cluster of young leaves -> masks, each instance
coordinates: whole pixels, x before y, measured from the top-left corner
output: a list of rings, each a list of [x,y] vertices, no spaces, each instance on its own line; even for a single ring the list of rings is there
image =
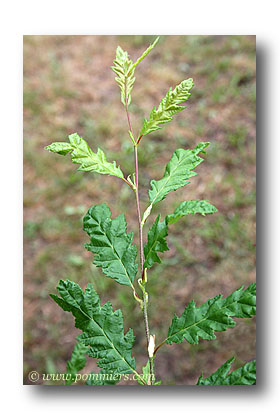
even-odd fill
[[[117,76],[115,79],[120,88],[121,92],[121,101],[124,106],[128,106],[131,102],[131,93],[135,80],[134,73],[137,66],[147,55],[154,47],[160,38],[158,36],[156,39],[144,52],[136,61],[135,63],[130,59],[128,53],[118,46],[116,50],[116,57],[114,61],[114,66],[111,67]]]

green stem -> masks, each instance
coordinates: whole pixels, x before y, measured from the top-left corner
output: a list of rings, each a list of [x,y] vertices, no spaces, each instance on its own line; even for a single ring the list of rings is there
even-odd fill
[[[141,274],[141,278],[144,279],[144,257],[143,236],[143,232],[141,220],[141,213],[139,197],[138,176],[139,176],[138,161],[138,155],[137,151],[138,151],[137,145],[134,144],[135,171],[135,187],[136,202],[139,231],[140,258]],[[149,329],[148,315],[147,304],[147,295],[146,291],[142,289],[143,295],[143,309],[145,329],[147,344],[147,350],[149,343],[150,336]],[[128,105],[126,91],[126,85],[125,88],[125,106],[129,128],[133,138],[134,137],[128,109]],[[153,376],[154,368],[153,358],[149,357],[150,372]],[[152,386],[154,379],[152,375],[151,384]]]

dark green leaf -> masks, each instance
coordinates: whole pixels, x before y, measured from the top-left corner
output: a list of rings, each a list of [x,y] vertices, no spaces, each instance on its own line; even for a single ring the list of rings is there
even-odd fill
[[[215,207],[206,201],[202,200],[203,201],[196,200],[192,200],[190,201],[183,201],[176,209],[173,214],[171,214],[167,216],[166,217],[168,224],[172,224],[176,222],[182,217],[189,214],[194,214],[198,213],[204,216],[207,214],[211,214],[217,212],[217,211],[216,207]]]
[[[148,240],[144,248],[144,253],[145,257],[144,268],[151,268],[155,262],[162,263],[157,253],[158,252],[163,252],[169,250],[166,240],[168,233],[168,225],[176,222],[182,217],[189,214],[193,214],[198,213],[203,215],[213,213],[218,210],[212,205],[205,201],[200,201],[194,200],[192,201],[185,201],[180,204],[176,209],[174,213],[166,216],[164,220],[160,223],[160,215],[158,215],[153,225],[148,233]]]
[[[256,383],[256,361],[254,360],[245,364],[245,365],[233,371],[229,375],[228,372],[230,371],[231,365],[235,358],[231,358],[224,364],[214,373],[207,378],[203,379],[203,375],[201,375],[196,385],[252,385]]]
[[[114,279],[121,284],[133,287],[133,282],[137,272],[137,264],[135,264],[135,259],[137,254],[136,245],[132,243],[133,233],[126,234],[126,222],[123,214],[111,220],[111,212],[109,208],[106,204],[92,206],[89,210],[84,218],[84,229],[90,237],[90,242],[84,246],[96,255],[93,262],[97,267],[101,267],[105,275]]]
[[[174,152],[169,162],[166,167],[164,175],[162,179],[158,181],[152,180],[151,185],[152,189],[149,192],[150,203],[151,203],[150,207],[156,203],[164,199],[168,193],[186,185],[189,183],[188,179],[197,174],[192,170],[204,160],[197,155],[205,150],[204,149],[211,143],[199,143],[193,150],[189,149],[188,150],[178,149]]]
[[[78,342],[75,346],[72,353],[71,360],[67,362],[67,374],[66,385],[71,385],[75,380],[75,375],[86,366],[86,359],[85,355],[88,351],[89,347],[80,342]]]
[[[126,374],[131,373],[138,375],[135,369],[135,361],[131,354],[134,341],[133,331],[130,329],[124,336],[123,316],[120,310],[113,311],[111,303],[108,302],[101,306],[99,296],[93,288],[92,283],[87,285],[85,292],[81,289],[79,285],[68,280],[65,281],[61,280],[57,288],[60,296],[51,294],[52,299],[65,311],[71,312],[75,318],[75,326],[84,332],[76,339],[85,346],[89,346],[88,355],[99,360],[97,364],[102,370],[102,373]]]
[[[86,385],[94,386],[103,385],[101,386],[110,385],[116,385],[121,379],[121,375],[115,374],[110,372],[106,372],[106,368],[105,370],[101,370],[97,373],[92,372],[87,380]]]
[[[156,252],[163,252],[169,249],[165,238],[168,234],[168,228],[167,223],[165,218],[164,221],[160,222],[160,213],[156,219],[152,227],[149,231],[147,244],[145,245],[144,250],[145,259],[144,268],[151,268],[155,262],[162,263]]]
[[[184,311],[180,318],[175,315],[170,326],[167,339],[164,341],[168,344],[177,343],[181,343],[184,339],[191,344],[198,344],[200,338],[210,340],[216,339],[214,332],[224,331],[228,328],[233,328],[236,324],[232,317],[243,318],[250,318],[256,314],[256,284],[252,283],[247,289],[240,288],[224,299],[221,294],[209,300],[199,307],[197,307],[195,302],[191,301]]]

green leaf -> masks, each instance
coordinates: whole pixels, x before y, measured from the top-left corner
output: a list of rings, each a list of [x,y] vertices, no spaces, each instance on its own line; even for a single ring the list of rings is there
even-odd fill
[[[176,209],[173,214],[167,215],[164,220],[160,223],[160,213],[157,217],[153,225],[148,233],[148,240],[144,248],[144,253],[145,257],[144,268],[151,268],[155,262],[160,263],[162,262],[156,252],[163,252],[169,250],[166,240],[168,233],[168,225],[176,222],[182,217],[186,215],[191,214],[199,213],[203,215],[211,214],[217,211],[216,207],[205,201],[192,200],[194,201],[185,201],[180,204]]]
[[[153,43],[153,44],[150,45],[136,61],[133,65],[134,68],[142,61],[155,46],[157,43],[159,39],[159,37],[157,37]]]
[[[180,318],[175,314],[168,332],[168,336],[165,341],[167,344],[180,343],[185,340],[192,344],[198,344],[200,338],[210,340],[216,339],[214,332],[224,331],[228,328],[233,328],[236,324],[232,317],[243,318],[250,318],[256,314],[256,283],[252,283],[247,289],[240,288],[227,297],[223,299],[223,295],[219,295],[209,300],[199,307],[197,307],[195,302],[191,301],[184,311]]]
[[[84,293],[79,285],[68,280],[65,281],[61,280],[57,288],[59,295],[50,294],[51,298],[65,311],[71,312],[75,318],[75,327],[82,330],[82,334],[77,337],[78,341],[85,346],[89,346],[88,356],[99,359],[97,364],[101,369],[103,373],[113,373],[118,375],[122,374],[133,373],[139,376],[135,370],[135,361],[132,357],[132,348],[134,341],[133,331],[131,329],[124,335],[123,317],[122,313],[119,309],[113,312],[112,305],[108,302],[101,306],[99,296],[93,288],[92,284],[88,284]]]
[[[78,342],[74,347],[70,361],[67,362],[67,374],[66,385],[71,385],[75,380],[75,375],[86,366],[86,359],[85,355],[87,352],[89,348],[88,346],[80,342]]]
[[[131,92],[135,81],[134,72],[136,67],[146,56],[154,47],[158,41],[159,37],[150,45],[137,61],[134,63],[129,57],[128,53],[118,46],[116,50],[116,57],[114,61],[114,66],[111,67],[117,76],[115,79],[120,88],[121,92],[121,101],[124,106],[129,105],[131,101]]]
[[[181,106],[180,104],[186,101],[191,96],[190,89],[194,86],[192,77],[188,79],[183,81],[172,90],[172,88],[170,88],[167,94],[161,101],[157,110],[154,106],[151,112],[149,120],[144,119],[143,127],[141,132],[143,136],[161,128],[159,125],[172,121],[172,116],[176,114],[186,108],[185,106]]]
[[[169,162],[166,167],[163,178],[159,181],[151,180],[151,190],[149,190],[149,195],[151,206],[165,198],[168,193],[186,185],[189,183],[188,179],[198,174],[192,170],[205,160],[198,156],[199,153],[204,152],[204,150],[210,143],[200,142],[193,150],[177,149],[173,154]]]
[[[137,380],[140,385],[149,385],[149,381],[151,380],[150,368],[150,364],[149,360],[148,360],[146,365],[142,367],[142,376],[141,374],[142,381],[138,380],[140,379]],[[161,381],[157,381],[159,382],[156,382],[152,385],[161,385]],[[142,382],[144,381],[145,383]]]
[[[218,211],[214,206],[206,201],[202,200],[203,201],[195,200],[192,200],[188,201],[184,201],[175,209],[174,213],[167,216],[166,217],[168,224],[172,224],[176,222],[182,217],[189,214],[194,214],[198,213],[204,216],[207,214],[212,214]]]
[[[196,385],[251,385],[255,384],[256,380],[256,361],[254,360],[247,363],[243,366],[233,371],[229,375],[228,372],[230,371],[231,365],[234,360],[234,356],[226,362],[211,375],[207,378],[203,379],[203,375],[201,375]]]
[[[81,165],[78,169],[80,171],[93,171],[102,174],[110,175],[118,177],[124,179],[124,176],[120,168],[121,167],[117,167],[116,162],[111,163],[107,161],[106,157],[103,151],[99,147],[97,153],[93,152],[86,141],[76,133],[69,135],[69,143],[57,142],[53,143],[45,148],[45,149],[58,154],[65,155],[70,152],[73,163]]]
[[[137,255],[136,245],[132,243],[133,237],[133,233],[126,234],[126,224],[124,214],[122,214],[111,221],[111,212],[109,208],[106,204],[91,206],[83,220],[84,225],[83,229],[87,232],[90,237],[90,242],[85,245],[86,249],[96,254],[93,262],[97,267],[101,267],[105,275],[114,279],[121,284],[133,287],[133,282],[137,272],[137,264],[134,262]]]
[[[122,49],[119,45],[116,50],[116,57],[114,61],[114,66],[111,67],[114,72],[115,72],[117,76],[115,79],[120,88],[121,92],[121,101],[124,106],[129,105],[131,101],[131,93],[133,86],[135,80],[134,73],[135,68],[133,66],[133,62],[129,57],[127,52],[122,50]]]
[[[64,142],[56,142],[44,148],[45,149],[58,154],[62,155],[66,155],[73,150],[73,146],[72,148],[71,144]]]
[[[148,239],[147,243],[144,248],[144,253],[145,257],[144,268],[151,268],[155,262],[162,263],[156,252],[163,252],[169,250],[165,237],[168,235],[168,228],[166,218],[160,223],[160,213],[156,219],[152,227],[148,233]]]
[[[111,372],[106,372],[106,370],[100,370],[98,373],[92,372],[86,382],[86,385],[95,386],[102,385],[100,386],[111,385],[116,385],[121,379],[121,375],[115,374]]]

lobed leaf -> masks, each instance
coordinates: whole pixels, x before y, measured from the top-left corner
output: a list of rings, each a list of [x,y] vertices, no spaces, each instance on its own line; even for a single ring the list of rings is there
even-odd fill
[[[256,382],[256,361],[254,360],[247,363],[243,366],[233,371],[229,375],[228,372],[230,371],[231,365],[234,360],[234,356],[226,362],[211,375],[207,378],[203,378],[202,373],[196,385],[254,385]]]
[[[193,214],[198,213],[204,216],[207,214],[211,214],[217,211],[215,207],[209,203],[205,201],[192,200],[190,201],[183,201],[176,209],[173,214],[167,215],[164,220],[160,223],[160,213],[157,217],[153,225],[148,233],[148,240],[144,248],[144,253],[145,257],[144,268],[151,268],[155,262],[160,263],[162,262],[156,252],[163,252],[169,250],[165,237],[168,235],[168,225],[176,222],[182,217],[189,214]]]
[[[169,162],[166,167],[163,178],[159,181],[151,180],[151,190],[149,190],[149,195],[151,206],[165,198],[168,193],[186,185],[189,183],[188,179],[198,174],[192,170],[204,160],[197,155],[202,152],[205,153],[204,149],[209,146],[209,142],[205,143],[201,141],[193,150],[189,149],[177,149],[173,154]]]
[[[70,152],[73,163],[81,165],[78,169],[80,171],[93,171],[102,174],[110,175],[118,177],[124,179],[124,176],[119,166],[117,168],[116,162],[111,163],[107,161],[106,157],[103,151],[99,147],[97,153],[93,152],[86,141],[76,133],[69,135],[69,142],[71,143],[57,142],[53,143],[45,148],[45,149],[58,154],[65,155]]]
[[[162,263],[156,252],[163,252],[169,250],[165,237],[168,235],[168,228],[166,219],[160,223],[160,213],[156,219],[152,227],[148,233],[148,239],[147,243],[144,248],[144,255],[145,257],[144,268],[151,268],[155,262]]]
[[[133,66],[133,62],[129,57],[127,52],[122,50],[122,49],[119,45],[116,50],[116,57],[114,61],[114,66],[111,67],[117,76],[115,79],[120,88],[121,92],[121,101],[124,106],[129,105],[131,101],[131,93],[133,86],[135,80],[134,73],[135,68]]]
[[[152,132],[161,128],[160,125],[170,122],[172,120],[172,116],[176,114],[186,108],[185,106],[181,106],[180,104],[186,101],[191,96],[190,89],[194,86],[192,78],[182,81],[173,91],[171,87],[166,95],[161,101],[157,110],[154,106],[151,112],[149,120],[144,119],[143,127],[141,132],[142,136],[146,135]]]
[[[70,361],[67,362],[67,374],[66,385],[70,385],[74,382],[76,374],[85,367],[86,363],[86,359],[85,354],[87,354],[88,350],[88,346],[80,342],[78,342],[74,347]]]
[[[106,204],[99,204],[91,207],[84,218],[83,223],[83,228],[88,234],[90,238],[90,242],[85,245],[86,249],[96,254],[93,262],[97,267],[101,267],[105,275],[114,279],[121,284],[133,287],[133,282],[137,272],[137,265],[135,261],[137,254],[136,245],[132,243],[133,237],[133,233],[127,234],[125,218],[123,214],[111,220],[111,212],[109,208]]]
[[[111,68],[117,76],[115,79],[120,88],[121,92],[121,101],[124,106],[131,104],[131,92],[135,81],[134,72],[136,67],[146,56],[154,47],[158,41],[159,37],[148,47],[135,63],[130,59],[128,53],[118,46],[116,50],[116,57],[114,61],[114,65]]]
[[[189,201],[184,201],[175,209],[174,213],[166,216],[167,222],[168,224],[172,224],[176,222],[182,217],[189,214],[194,214],[198,213],[204,216],[207,214],[212,214],[218,211],[215,206],[214,206],[206,201],[202,200],[201,201],[197,200],[191,200]]]
[[[199,307],[197,307],[195,302],[191,301],[184,311],[180,318],[175,314],[168,332],[168,336],[165,341],[167,344],[180,343],[185,340],[192,344],[198,344],[200,338],[210,340],[216,339],[214,332],[224,331],[228,328],[233,328],[236,324],[232,317],[243,318],[250,318],[256,314],[256,283],[252,283],[247,289],[240,288],[227,297],[223,299],[223,295],[219,295],[209,300]]]
[[[108,302],[101,306],[99,296],[93,288],[92,284],[88,284],[84,293],[79,285],[68,280],[65,281],[61,280],[57,288],[59,295],[50,294],[51,298],[65,311],[71,312],[75,319],[75,327],[82,330],[82,334],[77,337],[78,341],[83,345],[88,347],[88,355],[99,360],[97,364],[101,369],[103,373],[126,374],[133,373],[138,375],[135,369],[135,360],[132,356],[132,348],[134,341],[133,331],[131,329],[124,335],[123,317],[122,313],[119,309],[113,312],[112,305]]]

